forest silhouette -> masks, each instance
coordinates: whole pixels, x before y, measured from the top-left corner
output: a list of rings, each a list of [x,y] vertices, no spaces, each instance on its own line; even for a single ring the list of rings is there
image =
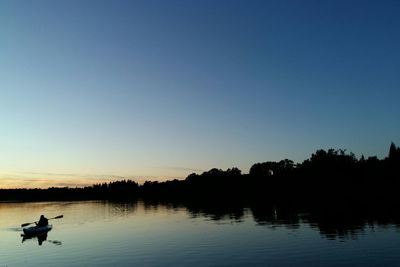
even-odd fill
[[[81,188],[64,187],[60,188],[53,187],[46,189],[0,189],[0,201],[62,201],[85,200],[105,200],[117,203],[135,203],[139,200],[149,207],[167,206],[172,208],[183,207],[193,216],[205,216],[217,221],[228,218],[240,222],[249,211],[257,224],[266,226],[283,225],[294,229],[304,222],[319,230],[322,235],[330,239],[341,238],[354,238],[368,226],[393,224],[400,228],[400,156],[400,148],[391,143],[387,157],[379,159],[375,156],[366,158],[362,155],[358,160],[353,153],[340,149],[317,150],[310,158],[299,164],[287,159],[276,162],[271,161],[253,164],[248,174],[242,174],[238,168],[230,168],[225,171],[215,168],[200,174],[191,173],[185,180],[172,180],[163,182],[148,181],[140,185],[131,179],[93,185]]]
[[[255,203],[300,203],[308,205],[315,205],[322,202],[326,205],[331,204],[377,201],[398,201],[400,197],[398,193],[400,182],[400,148],[391,142],[387,158],[379,159],[375,156],[367,157],[361,156],[358,160],[354,154],[341,149],[318,150],[302,163],[295,164],[292,160],[286,159],[276,162],[269,161],[255,164],[250,168],[249,174],[242,174],[240,170],[235,167],[224,170],[214,168],[201,174],[192,173],[183,180],[171,180],[162,182],[154,181],[147,181],[141,185],[131,180],[123,180],[107,183],[97,184],[81,188],[61,187],[52,187],[45,189],[0,189],[0,200],[32,201],[43,200],[102,200],[106,199],[133,200],[142,199],[147,201],[166,202],[170,201],[181,202],[211,203],[215,205],[230,205],[236,202],[244,204]]]

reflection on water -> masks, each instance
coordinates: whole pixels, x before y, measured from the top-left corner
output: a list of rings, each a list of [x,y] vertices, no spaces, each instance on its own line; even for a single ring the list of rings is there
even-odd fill
[[[48,240],[47,238],[48,234],[46,232],[45,234],[35,235],[27,235],[21,234],[22,239],[22,243],[26,242],[28,240],[37,240],[39,247],[45,241],[55,245],[61,246],[62,244],[62,242],[58,240]]]
[[[232,204],[199,205],[194,203],[179,204],[175,203],[164,204],[136,202],[125,203],[88,201],[86,202],[44,202],[22,203],[0,203],[0,266],[82,266],[83,261],[85,266],[188,266],[213,266],[217,265],[234,266],[246,266],[250,264],[258,266],[306,266],[353,266],[378,265],[393,266],[400,265],[400,215],[393,210],[370,209],[366,212],[351,208],[329,209],[309,208],[281,205],[244,206]],[[52,221],[53,230],[46,234],[32,237],[22,236],[22,245],[20,224],[37,219],[41,213],[50,218],[62,214],[64,218]]]
[[[35,235],[27,235],[21,234],[22,238],[22,243],[23,243],[27,240],[32,240],[36,239],[38,241],[38,245],[42,245],[43,241],[46,241],[47,239],[47,233],[43,233],[45,234]]]

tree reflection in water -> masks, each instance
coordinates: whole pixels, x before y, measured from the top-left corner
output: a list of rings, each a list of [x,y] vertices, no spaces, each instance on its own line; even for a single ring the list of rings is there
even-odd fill
[[[344,240],[349,239],[356,239],[368,229],[372,229],[377,226],[394,226],[400,229],[400,209],[395,207],[399,205],[392,204],[390,208],[383,208],[378,205],[365,207],[365,205],[358,205],[355,203],[344,203],[347,205],[331,205],[328,203],[311,206],[306,206],[283,203],[257,205],[253,204],[241,204],[235,203],[231,205],[224,203],[215,204],[209,203],[207,205],[194,202],[180,203],[159,203],[154,202],[145,204],[156,208],[158,204],[168,209],[179,207],[184,207],[192,217],[206,217],[216,222],[226,220],[230,220],[237,223],[243,222],[245,217],[250,215],[259,227],[284,227],[294,230],[300,228],[301,225],[305,225],[314,230],[318,231],[323,238]]]

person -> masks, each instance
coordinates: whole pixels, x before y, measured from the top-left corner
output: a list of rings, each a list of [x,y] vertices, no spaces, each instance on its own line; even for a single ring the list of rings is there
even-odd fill
[[[44,215],[41,215],[39,220],[38,223],[35,224],[39,227],[47,226],[48,224],[48,220],[45,216],[44,218]]]

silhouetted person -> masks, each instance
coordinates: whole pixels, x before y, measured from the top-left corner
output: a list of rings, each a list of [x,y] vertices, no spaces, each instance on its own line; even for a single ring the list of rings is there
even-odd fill
[[[45,215],[41,215],[39,220],[38,223],[35,224],[39,227],[47,226],[48,224],[48,219],[43,216]]]

